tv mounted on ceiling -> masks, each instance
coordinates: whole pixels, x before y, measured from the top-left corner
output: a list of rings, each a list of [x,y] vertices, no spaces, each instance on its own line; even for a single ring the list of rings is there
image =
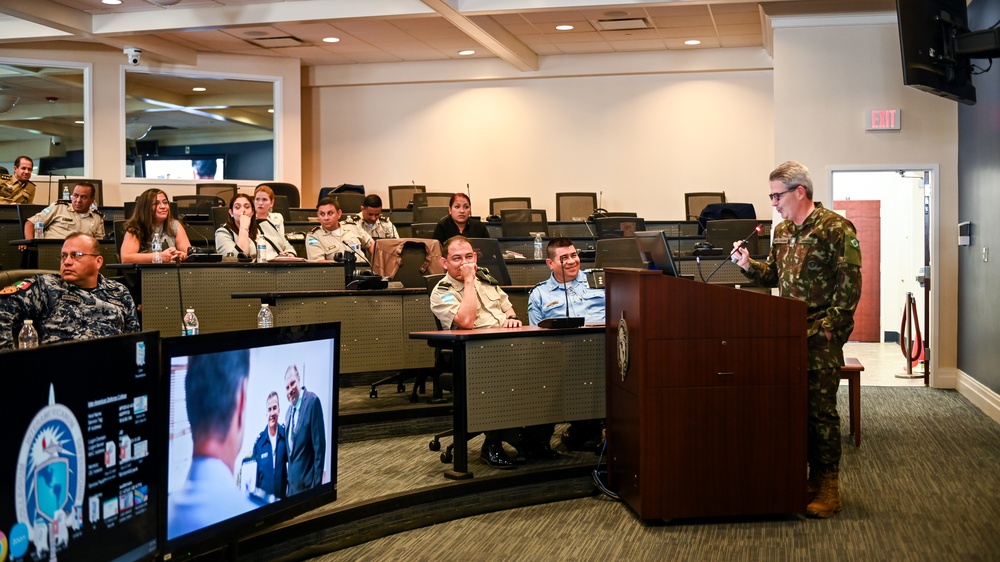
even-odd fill
[[[972,76],[978,73],[972,63],[972,59],[984,59],[1000,57],[1000,31],[993,29],[970,32],[966,0],[896,0],[904,84],[927,92],[969,105],[976,104],[976,93]]]

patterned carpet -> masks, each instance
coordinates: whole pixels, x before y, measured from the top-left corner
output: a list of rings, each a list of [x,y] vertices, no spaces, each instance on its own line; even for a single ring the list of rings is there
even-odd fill
[[[461,560],[660,561],[872,561],[1000,561],[1000,427],[954,391],[919,388],[864,387],[863,392],[863,445],[858,449],[845,433],[841,474],[845,510],[830,520],[813,520],[797,517],[689,520],[643,524],[623,505],[599,496],[507,510],[467,517],[425,528],[403,532],[311,559],[324,562],[376,560],[441,561]],[[441,464],[426,463],[424,471],[385,474],[369,466],[344,466],[342,454],[340,486],[342,500],[350,502],[356,486],[378,486],[385,493],[398,492],[407,487],[434,480]],[[847,398],[845,386],[839,396],[845,428]],[[381,464],[374,455],[367,463]]]

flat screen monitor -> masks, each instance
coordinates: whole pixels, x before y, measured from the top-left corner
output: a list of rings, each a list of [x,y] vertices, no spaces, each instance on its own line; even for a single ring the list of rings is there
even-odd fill
[[[727,219],[725,220],[714,220],[706,222],[706,238],[713,248],[720,248],[727,254],[732,252],[734,243],[747,238],[747,247],[751,255],[758,255],[758,227],[760,223],[756,220],[740,219]]]
[[[643,260],[650,264],[650,269],[659,270],[666,275],[679,276],[665,231],[644,231],[635,233],[635,240]]]
[[[956,54],[956,36],[969,31],[966,0],[897,0],[897,15],[904,84],[930,93],[970,105],[976,103],[976,91],[972,81],[972,68],[970,58]]]
[[[645,223],[643,218],[629,217],[600,217],[595,219],[595,224],[597,237],[601,239],[612,238],[629,238],[634,236],[636,232],[645,231]]]
[[[160,390],[169,412],[159,430],[166,447],[166,459],[161,465],[165,491],[161,507],[161,554],[173,560],[194,556],[233,542],[257,528],[287,518],[336,499],[337,433],[340,323],[329,323],[168,338],[162,341],[161,355],[162,373]]]
[[[0,457],[0,531],[6,535],[0,545],[0,558],[19,561],[134,561],[154,559],[157,547],[159,453],[156,446],[156,419],[162,415],[162,406],[155,398],[159,370],[158,331],[131,334],[0,353],[0,372],[7,374],[6,427],[7,450]]]
[[[226,179],[225,172],[225,156],[209,155],[201,156],[189,155],[178,157],[165,157],[148,158],[144,160],[144,177],[148,179],[175,179],[194,180],[201,179],[222,180]]]

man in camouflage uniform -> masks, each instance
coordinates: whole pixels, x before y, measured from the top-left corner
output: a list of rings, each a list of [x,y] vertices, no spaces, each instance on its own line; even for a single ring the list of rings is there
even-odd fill
[[[30,181],[33,169],[33,161],[28,156],[18,156],[14,163],[15,169],[13,175],[6,175],[0,176],[0,204],[30,204],[33,200],[36,188],[35,184]]]
[[[98,238],[103,238],[105,234],[103,213],[91,209],[97,191],[93,184],[86,182],[81,182],[74,187],[70,202],[59,201],[31,217],[24,225],[24,238],[29,239],[34,239],[34,224],[41,221],[44,226],[44,239],[64,239],[72,233],[79,232]]]
[[[477,267],[477,255],[468,239],[459,235],[445,241],[441,263],[447,273],[431,291],[430,302],[431,311],[444,329],[513,328],[520,327],[521,323],[508,297],[495,280]],[[502,441],[515,441],[519,433],[515,430],[491,430],[484,432],[486,437],[481,450],[481,459],[489,466],[501,469],[513,469],[516,461],[509,457],[503,447]]]
[[[367,195],[363,202],[360,214],[350,215],[347,220],[347,224],[352,224],[364,230],[368,235],[374,239],[395,238],[400,238],[394,225],[389,218],[381,216],[382,208],[382,200],[378,195],[374,194]]]
[[[338,201],[332,197],[325,197],[319,201],[316,213],[321,226],[313,228],[308,234],[305,242],[307,259],[314,260],[333,260],[338,253],[354,253],[357,263],[368,264],[365,252],[371,255],[374,251],[374,240],[360,228],[351,224],[340,224],[342,212]]]
[[[839,465],[841,454],[840,420],[837,411],[836,400],[843,360],[843,346],[854,328],[853,316],[861,295],[861,253],[854,226],[850,221],[814,202],[811,175],[805,166],[790,160],[770,173],[770,197],[772,204],[784,220],[775,228],[770,253],[764,264],[750,259],[747,249],[734,243],[738,263],[747,278],[763,286],[778,287],[781,296],[803,300],[808,304],[807,326],[808,358],[808,453],[809,471],[807,516],[827,518],[841,510],[839,483]]]
[[[97,240],[88,235],[76,233],[69,236],[63,244],[60,265],[60,274],[39,274],[0,290],[0,349],[14,349],[15,339],[25,319],[32,319],[39,333],[39,343],[44,344],[64,341],[95,338],[140,331],[133,300],[124,285],[107,279],[98,273],[103,262]]]

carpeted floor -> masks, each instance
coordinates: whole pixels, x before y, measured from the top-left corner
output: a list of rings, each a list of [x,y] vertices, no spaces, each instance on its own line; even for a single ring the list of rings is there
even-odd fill
[[[314,559],[323,562],[366,560],[418,560],[711,561],[801,560],[816,561],[1000,561],[1000,426],[955,392],[916,387],[865,387],[863,391],[863,445],[858,449],[845,433],[841,474],[845,510],[832,520],[811,520],[794,516],[777,518],[689,520],[643,524],[623,505],[601,496],[509,510],[470,517],[386,537]],[[847,397],[845,386],[839,395],[845,429]],[[341,490],[347,492],[350,469],[341,468]]]

